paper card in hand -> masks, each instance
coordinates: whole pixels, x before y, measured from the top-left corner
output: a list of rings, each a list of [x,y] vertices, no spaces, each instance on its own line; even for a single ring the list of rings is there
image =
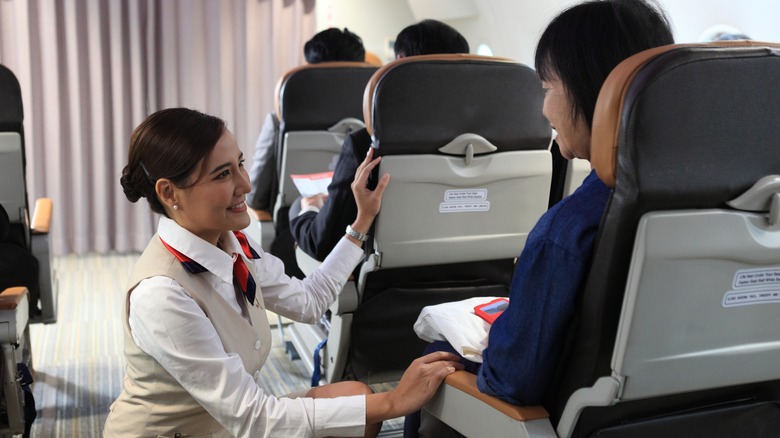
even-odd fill
[[[327,193],[327,189],[333,177],[333,171],[325,172],[310,174],[292,174],[290,175],[301,196],[306,197]]]

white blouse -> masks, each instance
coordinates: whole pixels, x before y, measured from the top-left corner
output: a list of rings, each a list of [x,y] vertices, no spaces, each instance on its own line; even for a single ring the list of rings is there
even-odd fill
[[[140,349],[154,358],[213,416],[235,436],[294,436],[299,437],[360,436],[364,434],[366,413],[365,396],[340,397],[335,399],[279,398],[267,394],[244,368],[239,356],[226,354],[215,328],[190,295],[175,280],[158,275],[141,281],[131,294],[129,323],[133,339]],[[320,267],[304,280],[288,277],[281,261],[250,240],[250,245],[261,257],[253,261],[257,277],[255,281],[267,309],[293,320],[308,323],[316,323],[336,298],[350,274],[362,258],[363,250],[343,237]],[[201,274],[234,309],[238,318],[243,316],[234,291],[232,252],[242,252],[234,233],[224,233],[220,242],[223,250],[199,238],[168,218],[161,217],[157,234],[169,245],[209,270]],[[225,387],[219,396],[206,390],[200,383],[205,378],[224,382]]]

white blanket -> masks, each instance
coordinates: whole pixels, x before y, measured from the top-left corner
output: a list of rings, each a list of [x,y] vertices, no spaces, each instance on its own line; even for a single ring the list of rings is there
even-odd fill
[[[475,306],[492,301],[499,297],[478,297],[459,301],[424,307],[414,325],[414,329],[419,338],[428,342],[439,341],[446,341],[465,358],[474,362],[482,363],[482,352],[487,345],[487,340],[490,324],[475,314],[473,310]]]

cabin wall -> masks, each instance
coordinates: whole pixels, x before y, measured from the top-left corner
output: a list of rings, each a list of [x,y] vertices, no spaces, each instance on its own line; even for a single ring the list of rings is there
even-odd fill
[[[393,59],[392,48],[386,46],[402,28],[423,18],[436,18],[446,22],[460,31],[469,41],[473,54],[481,43],[491,47],[494,55],[508,57],[529,65],[533,65],[533,55],[538,37],[548,22],[560,11],[570,5],[576,4],[579,0],[471,0],[477,11],[475,15],[459,18],[451,18],[446,6],[448,2],[441,0],[410,0],[420,10],[420,4],[436,4],[425,12],[437,9],[441,12],[416,17],[409,0],[318,0],[316,7],[317,29],[321,30],[330,27],[348,27],[362,37],[367,49],[377,54],[385,61]],[[699,42],[706,31],[714,26],[729,25],[757,40],[780,41],[780,28],[777,24],[777,19],[780,15],[780,2],[773,0],[743,0],[739,2],[731,0],[660,0],[661,4],[672,21],[676,42]]]

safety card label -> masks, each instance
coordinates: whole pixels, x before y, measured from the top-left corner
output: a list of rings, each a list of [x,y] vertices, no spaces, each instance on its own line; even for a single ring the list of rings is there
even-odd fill
[[[722,303],[723,307],[730,307],[759,304],[780,303],[780,267],[774,267],[772,268],[767,268],[740,270],[735,273],[732,285],[733,289],[725,294]]]
[[[440,213],[473,212],[480,212],[489,211],[491,203],[487,200],[488,194],[488,189],[459,189],[457,190],[446,190],[444,194],[444,202],[440,203],[439,210]]]

